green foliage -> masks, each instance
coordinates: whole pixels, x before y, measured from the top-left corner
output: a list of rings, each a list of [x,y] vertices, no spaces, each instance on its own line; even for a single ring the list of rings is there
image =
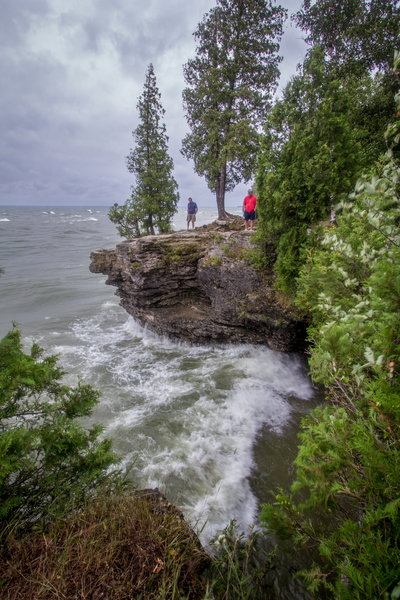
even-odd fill
[[[230,191],[242,180],[249,181],[255,170],[259,142],[258,129],[265,119],[271,97],[276,85],[279,74],[278,65],[281,59],[277,54],[279,47],[278,42],[282,34],[282,26],[286,11],[280,6],[274,5],[271,0],[217,0],[217,6],[205,15],[194,34],[198,43],[195,59],[189,60],[184,69],[185,80],[188,86],[183,93],[184,106],[187,113],[187,121],[191,130],[183,141],[182,154],[193,161],[196,173],[205,177],[210,190],[216,193],[219,218],[225,218],[225,191]]]
[[[308,32],[307,43],[321,46],[330,58],[330,63],[335,67],[340,67],[342,71],[360,73],[378,68],[389,72],[393,59],[393,54],[400,35],[400,6],[396,0],[377,0],[370,2],[363,0],[343,0],[339,3],[328,0],[317,0],[313,3],[309,0],[304,0],[300,11],[293,16],[297,26]]]
[[[236,242],[233,238],[229,238],[225,244],[219,244],[221,249],[226,257],[232,260],[240,260],[243,258],[244,254],[243,248],[239,245]]]
[[[247,248],[243,249],[243,258],[249,262],[258,270],[263,272],[271,269],[273,265],[275,258],[275,252],[262,252],[258,246],[253,248]]]
[[[175,264],[184,264],[182,263],[190,264],[197,261],[199,258],[201,248],[199,244],[194,243],[183,246],[179,246],[165,245],[163,249],[164,250],[163,259],[164,264],[172,265]]]
[[[221,266],[222,264],[222,257],[218,256],[210,256],[208,260],[208,265],[206,266],[213,266],[211,267],[217,268]]]
[[[103,428],[97,425],[87,430],[78,422],[78,418],[89,416],[98,401],[99,393],[89,385],[80,383],[74,388],[60,383],[65,372],[57,365],[57,356],[43,356],[43,350],[33,343],[30,355],[23,353],[20,332],[14,328],[0,342],[0,535],[10,528],[28,528],[50,517],[64,514],[72,507],[79,508],[86,499],[94,495],[99,485],[108,482],[111,486],[118,481],[118,472],[108,476],[107,469],[117,462],[109,440],[98,441]]]
[[[141,122],[132,134],[137,144],[135,149],[131,151],[127,158],[127,166],[129,171],[135,175],[136,181],[136,186],[132,186],[132,196],[122,206],[115,204],[109,211],[109,217],[112,222],[116,223],[119,234],[128,238],[142,235],[155,234],[157,229],[159,233],[166,233],[170,231],[170,219],[176,211],[176,207],[179,200],[178,186],[172,175],[173,168],[173,162],[168,153],[168,138],[166,134],[166,125],[160,121],[165,112],[160,102],[161,95],[158,90],[152,64],[150,64],[147,71],[143,94],[140,98],[137,106]]]
[[[262,569],[258,566],[256,560],[260,533],[255,531],[251,526],[247,536],[243,533],[239,534],[236,520],[232,520],[230,524],[211,541],[209,545],[212,555],[212,563],[207,576],[211,579],[212,588],[215,598],[223,600],[228,598],[232,600],[257,600],[263,591],[263,598],[275,598],[273,586],[264,584],[266,575],[274,570],[273,561],[275,557],[275,552],[271,552]]]
[[[277,287],[288,294],[295,294],[295,280],[303,263],[307,250],[314,242],[307,237],[307,228],[323,219],[329,218],[331,206],[352,188],[361,169],[368,169],[385,150],[382,134],[387,115],[385,111],[389,106],[393,109],[393,102],[386,102],[377,111],[376,104],[385,99],[380,83],[366,76],[361,81],[355,78],[338,79],[336,72],[328,69],[328,63],[321,49],[317,48],[310,52],[300,74],[293,78],[284,91],[283,98],[276,103],[266,123],[259,163],[257,182],[259,191],[258,206],[259,223],[257,236],[276,243],[278,257],[275,269],[278,276]]]
[[[309,252],[299,280],[297,303],[311,309],[314,318],[309,333],[313,345],[310,362],[312,378],[326,385],[331,404],[312,412],[302,423],[301,444],[295,464],[297,469],[291,496],[281,493],[276,495],[274,503],[264,505],[261,518],[280,538],[292,540],[296,547],[317,546],[324,562],[301,573],[310,589],[315,591],[322,584],[342,599],[372,599],[396,597],[400,571],[400,445],[399,441],[400,417],[399,389],[400,381],[400,247],[398,223],[400,167],[390,149],[378,177],[360,179],[347,202],[342,202],[338,228],[327,231],[322,237],[320,246]],[[391,126],[386,137],[390,138],[396,128]],[[293,499],[303,491],[303,502]],[[396,54],[395,69],[400,62],[400,54]],[[327,514],[329,518],[322,518],[318,510]],[[400,94],[396,98],[400,110]]]

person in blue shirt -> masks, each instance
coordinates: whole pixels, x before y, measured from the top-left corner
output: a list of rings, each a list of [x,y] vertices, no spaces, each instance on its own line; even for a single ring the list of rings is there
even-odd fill
[[[193,230],[195,226],[196,216],[198,210],[197,203],[193,202],[192,198],[189,198],[188,206],[187,221],[187,230],[189,230],[189,225],[191,221],[192,223],[192,228]]]

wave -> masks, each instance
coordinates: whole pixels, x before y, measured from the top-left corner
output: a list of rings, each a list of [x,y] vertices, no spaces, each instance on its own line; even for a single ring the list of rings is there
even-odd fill
[[[87,381],[102,390],[102,400],[95,413],[95,419],[105,424],[107,437],[113,438],[116,451],[123,457],[123,466],[130,469],[137,484],[144,487],[159,487],[181,506],[189,519],[205,523],[202,537],[205,542],[234,515],[244,527],[256,520],[258,502],[250,486],[249,479],[254,465],[253,448],[260,431],[265,429],[281,436],[292,415],[291,397],[312,399],[313,388],[299,359],[257,346],[196,346],[159,337],[140,326],[132,317],[126,318],[120,308],[111,302],[105,302],[96,316],[75,321],[71,326],[71,346],[56,348],[68,370],[79,371]]]

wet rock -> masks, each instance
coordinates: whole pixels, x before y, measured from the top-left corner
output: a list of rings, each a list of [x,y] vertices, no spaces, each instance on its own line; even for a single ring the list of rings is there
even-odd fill
[[[295,351],[304,349],[306,323],[299,313],[284,302],[274,288],[274,273],[259,272],[246,259],[246,253],[251,247],[252,234],[240,230],[242,223],[237,223],[234,229],[225,224],[222,230],[217,223],[212,226],[164,235],[151,236],[125,241],[117,245],[116,249],[105,249],[96,251],[91,254],[90,272],[106,274],[108,278],[106,283],[117,287],[117,294],[121,299],[120,303],[135,319],[155,333],[194,343],[241,343],[264,344],[279,351]]]

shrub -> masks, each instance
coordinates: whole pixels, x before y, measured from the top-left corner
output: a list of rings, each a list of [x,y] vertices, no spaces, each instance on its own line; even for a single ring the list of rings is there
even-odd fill
[[[44,600],[58,598],[102,599],[125,600],[129,598],[140,598],[148,600],[187,599],[194,600],[204,598],[205,584],[199,577],[210,560],[202,549],[198,540],[182,518],[181,513],[169,503],[165,506],[160,494],[150,493],[104,495],[89,503],[79,512],[66,519],[56,521],[43,533],[26,535],[22,541],[11,539],[0,554],[0,597],[9,600]]]
[[[77,419],[91,415],[93,407],[98,403],[99,393],[91,386],[79,382],[76,387],[70,387],[62,383],[64,372],[58,364],[57,356],[44,356],[44,351],[34,342],[30,354],[23,353],[20,331],[14,327],[0,342],[0,535],[4,535],[10,528],[27,529],[57,515],[65,514],[71,507],[78,508],[87,499],[95,494],[98,486],[108,482],[111,487],[118,482],[119,472],[110,475],[107,470],[117,462],[109,440],[98,440],[103,428],[99,425],[86,429]]]
[[[250,527],[247,537],[244,533],[239,534],[236,520],[232,520],[229,525],[210,542],[209,547],[212,553],[212,563],[207,575],[211,582],[211,586],[216,599],[245,600],[264,598],[275,598],[274,588],[271,582],[266,583],[266,576],[274,570],[273,561],[275,557],[275,552],[270,553],[267,560],[261,569],[256,562],[259,542],[261,534],[254,530],[254,526]]]
[[[313,411],[302,423],[301,444],[295,464],[297,469],[291,496],[280,493],[275,496],[275,502],[264,505],[261,520],[282,539],[291,539],[296,547],[317,546],[324,564],[315,564],[301,574],[312,591],[323,585],[334,592],[340,600],[397,598],[400,575],[400,453],[399,434],[400,428],[399,377],[400,351],[400,245],[398,228],[400,167],[389,149],[381,173],[369,181],[365,178],[360,179],[348,201],[341,204],[342,213],[338,228],[325,233],[320,248],[309,254],[299,280],[298,304],[310,306],[315,318],[309,332],[313,346],[310,362],[312,378],[326,386],[331,404]],[[392,125],[387,135],[393,135],[395,145],[400,141],[399,129]],[[330,518],[321,519],[316,517],[315,508],[322,509]],[[294,499],[300,491],[306,492],[304,501]],[[400,108],[400,93],[396,96]]]

